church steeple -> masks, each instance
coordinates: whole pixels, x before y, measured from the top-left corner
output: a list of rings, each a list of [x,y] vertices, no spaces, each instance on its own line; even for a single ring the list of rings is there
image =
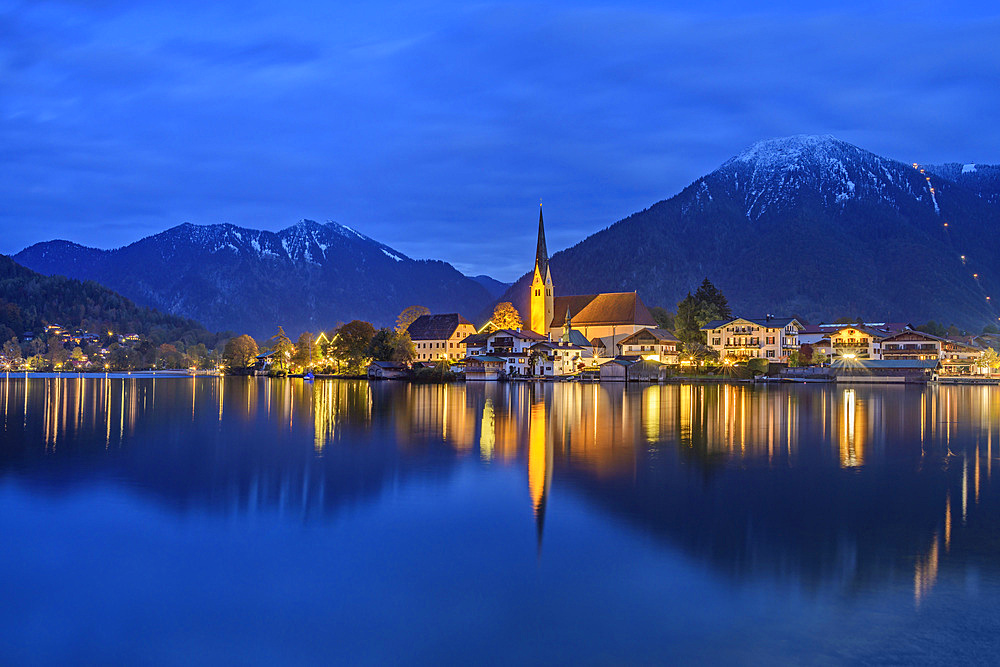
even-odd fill
[[[540,204],[537,241],[535,267],[543,281],[546,280],[548,269],[548,257],[544,229],[542,208]]]
[[[553,316],[553,285],[550,272],[544,229],[543,217],[540,203],[535,265],[530,294],[530,318],[529,322],[531,330],[542,335],[548,335],[549,329]]]

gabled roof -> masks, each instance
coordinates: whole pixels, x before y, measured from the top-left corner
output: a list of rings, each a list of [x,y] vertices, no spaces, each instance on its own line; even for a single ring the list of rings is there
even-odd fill
[[[843,324],[837,328],[829,330],[830,335],[834,335],[846,329],[850,329],[858,331],[876,339],[882,340],[888,336],[887,332],[881,330],[868,327],[869,326],[854,324]]]
[[[594,294],[589,294],[585,295],[571,295],[555,296],[553,300],[553,318],[549,328],[562,328],[565,324],[565,320],[568,310],[570,313],[574,323],[578,323],[577,314],[599,295]]]
[[[864,328],[881,331],[883,336],[897,333],[913,328],[910,324],[906,323],[874,322],[863,322],[859,321],[851,323],[821,323],[816,326],[817,331],[829,332],[834,331],[838,331],[845,326],[853,326],[856,328]]]
[[[912,337],[919,338],[941,342],[944,342],[946,339],[918,330],[903,330],[888,336],[883,339],[887,341],[895,339]]]
[[[387,361],[373,361],[370,365],[376,366],[380,368],[391,370],[401,370],[405,368],[405,366],[399,362]]]
[[[564,325],[567,311],[571,311],[572,323],[577,326],[635,325],[655,327],[656,323],[648,309],[635,292],[621,292],[590,295],[582,295],[555,297],[553,304],[553,318],[550,328],[558,328]]]
[[[472,326],[470,322],[456,312],[451,314],[423,315],[410,324],[407,330],[412,341],[439,340],[450,338],[461,324]]]
[[[666,329],[652,328],[646,328],[638,331],[622,340],[617,344],[621,345],[630,344],[633,339],[638,340],[650,336],[660,342],[680,342],[673,333]]]
[[[706,330],[717,329],[737,321],[746,321],[763,328],[778,329],[783,328],[794,322],[799,327],[803,326],[795,317],[763,317],[759,318],[741,317],[734,317],[727,319],[716,320],[706,323],[700,330]]]
[[[489,333],[476,333],[468,336],[460,342],[468,347],[477,347],[485,344],[491,334]]]
[[[519,338],[523,340],[542,341],[548,340],[548,338],[527,329],[518,330],[506,329],[499,329],[486,335],[487,338],[493,338],[499,336],[510,336],[515,338]]]
[[[583,347],[590,347],[591,343],[581,332],[575,329],[571,329],[568,333],[567,340],[566,342]]]

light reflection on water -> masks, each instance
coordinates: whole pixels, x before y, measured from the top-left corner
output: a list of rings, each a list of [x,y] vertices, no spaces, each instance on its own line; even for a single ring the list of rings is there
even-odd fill
[[[772,581],[804,591],[829,591],[850,596],[890,590],[906,579],[914,609],[931,598],[944,571],[992,573],[1000,518],[992,485],[993,437],[1000,427],[1000,391],[992,387],[667,385],[631,386],[532,383],[445,385],[223,378],[13,378],[0,382],[2,412],[0,476],[21,481],[37,494],[91,484],[120,483],[178,511],[242,516],[262,512],[320,523],[336,518],[344,508],[376,503],[410,480],[443,483],[468,461],[480,466],[477,475],[519,470],[524,483],[523,517],[533,524],[538,562],[546,560],[545,534],[557,520],[547,509],[560,498],[601,520],[611,520],[707,566],[720,580],[738,582]],[[462,536],[444,533],[441,548],[461,550]],[[622,560],[627,563],[634,544],[622,543]]]

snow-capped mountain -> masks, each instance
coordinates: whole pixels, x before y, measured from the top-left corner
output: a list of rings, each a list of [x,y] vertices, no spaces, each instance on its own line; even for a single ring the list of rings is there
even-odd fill
[[[39,272],[92,280],[112,288],[139,303],[198,320],[215,330],[229,329],[264,337],[283,325],[288,332],[328,330],[340,322],[358,318],[380,325],[391,324],[402,309],[418,303],[438,312],[477,313],[491,298],[488,291],[444,262],[413,259],[344,225],[304,220],[279,232],[248,229],[229,224],[200,226],[183,224],[116,250],[99,250],[60,240],[36,244],[15,255],[18,262]]]
[[[648,305],[672,308],[707,275],[726,295],[736,311],[749,314],[793,314],[814,320],[843,316],[923,322],[933,319],[977,329],[999,318],[987,296],[1000,293],[1000,251],[987,242],[1000,219],[1000,206],[969,185],[958,183],[926,167],[882,157],[830,136],[795,136],[756,143],[673,197],[620,221],[550,258],[556,292],[565,294],[636,289]],[[502,298],[525,303],[528,279],[525,275]]]

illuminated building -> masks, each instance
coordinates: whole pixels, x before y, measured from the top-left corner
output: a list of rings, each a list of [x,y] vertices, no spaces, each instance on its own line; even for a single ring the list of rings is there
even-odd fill
[[[600,338],[606,350],[614,350],[621,340],[644,328],[654,328],[658,325],[636,292],[607,293],[582,295],[555,295],[545,240],[542,214],[540,210],[535,264],[529,297],[529,323],[531,330],[543,336],[549,337],[551,330],[564,328],[571,317],[573,326],[590,342]]]
[[[466,347],[464,341],[468,336],[476,333],[475,327],[459,313],[423,315],[410,324],[407,330],[414,345],[416,354],[415,361],[436,361],[441,360],[456,361],[466,357]]]
[[[745,318],[739,317],[709,322],[700,329],[706,333],[707,346],[719,353],[720,358],[731,357],[743,359],[750,358],[764,358],[776,361],[786,361],[790,352],[799,350],[798,334],[804,327],[794,318],[777,318],[768,316],[763,318]]]

